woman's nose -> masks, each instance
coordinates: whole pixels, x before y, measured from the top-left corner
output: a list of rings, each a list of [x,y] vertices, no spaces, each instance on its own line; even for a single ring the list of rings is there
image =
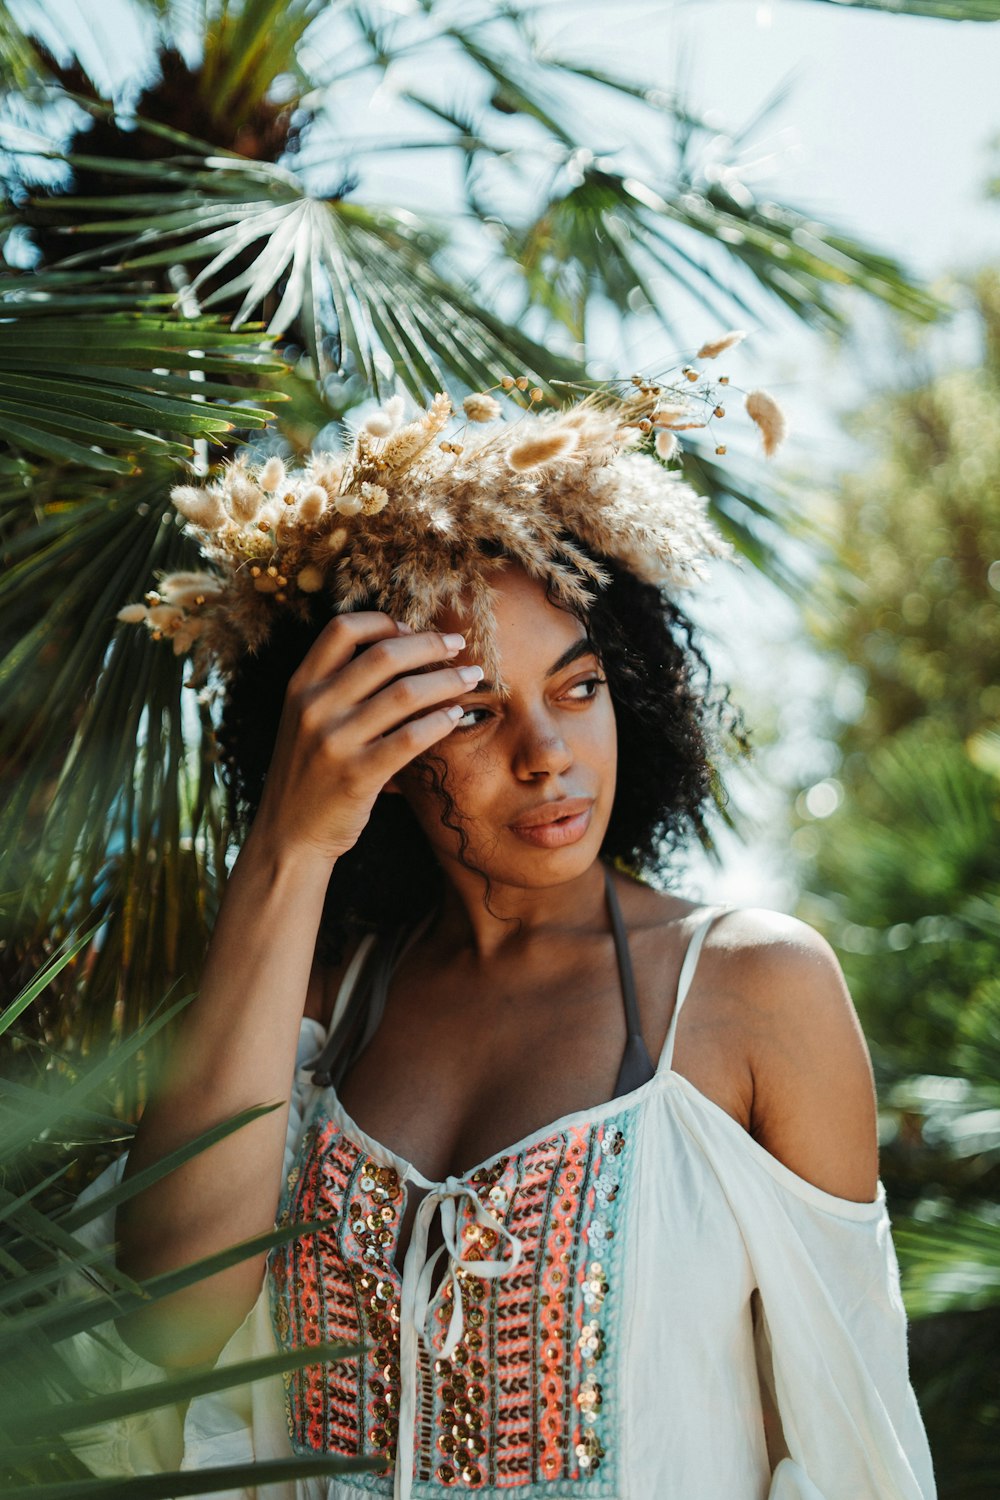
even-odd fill
[[[572,762],[572,755],[564,738],[552,729],[552,725],[536,725],[525,730],[520,739],[515,760],[515,768],[519,774],[536,775],[540,772],[555,774],[565,771]]]

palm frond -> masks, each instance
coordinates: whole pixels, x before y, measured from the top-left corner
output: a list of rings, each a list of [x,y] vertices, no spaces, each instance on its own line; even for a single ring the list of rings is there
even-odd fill
[[[282,374],[282,364],[261,354],[259,331],[231,332],[209,316],[185,321],[154,311],[124,310],[135,295],[116,290],[68,289],[64,277],[51,281],[41,276],[26,281],[19,278],[0,292],[0,434],[14,450],[110,473],[132,473],[155,456],[189,459],[195,438],[218,442],[236,430],[263,426],[273,415],[273,404],[285,399],[280,391],[261,384]],[[207,376],[222,373],[233,383],[206,381]]]
[[[914,284],[899,263],[789,207],[733,193],[717,184],[703,186],[681,181],[674,190],[592,165],[583,171],[581,182],[553,193],[529,226],[507,231],[506,252],[524,270],[529,302],[560,318],[561,268],[571,267],[573,276],[595,293],[608,297],[620,312],[629,313],[628,297],[652,269],[666,274],[672,283],[683,286],[714,320],[731,321],[734,307],[740,315],[754,312],[744,296],[752,290],[762,291],[807,323],[836,330],[846,327],[847,309],[833,294],[848,287],[860,288],[910,316],[930,321],[947,310],[933,295]],[[744,272],[743,289],[723,277],[726,259]],[[658,297],[646,291],[646,300],[662,320]]]
[[[884,13],[909,15],[943,20],[988,22],[1000,20],[1000,0],[814,0],[814,3],[836,4],[841,8],[847,7],[880,11]]]
[[[740,555],[792,599],[801,603],[815,564],[816,538],[807,519],[796,512],[789,486],[782,488],[733,457],[723,463],[692,447],[684,453],[684,477],[695,489],[709,499],[711,518]],[[796,534],[806,543],[799,555],[810,560],[808,568],[796,558],[787,544],[789,537]]]
[[[220,120],[227,116],[245,117],[250,105],[265,101],[277,75],[296,71],[296,48],[317,15],[324,9],[324,0],[247,0],[241,5],[225,4],[203,30],[204,48],[199,87]]]
[[[239,1260],[318,1227],[289,1224],[196,1264],[138,1285],[114,1269],[112,1246],[102,1241],[117,1202],[149,1185],[148,1172],[66,1208],[68,1181],[79,1153],[79,1126],[102,1118],[101,1104],[110,1081],[130,1069],[157,1029],[168,1024],[173,1007],[165,1008],[119,1048],[94,1059],[74,1077],[74,1064],[64,1056],[13,1095],[0,1094],[4,1184],[20,1178],[28,1184],[21,1193],[0,1189],[0,1257],[5,1273],[0,1316],[0,1464],[6,1493],[136,1497],[208,1494],[278,1478],[288,1481],[370,1470],[373,1461],[312,1458],[147,1476],[93,1475],[75,1454],[87,1455],[88,1440],[107,1423],[161,1412],[169,1422],[179,1422],[178,1409],[193,1398],[279,1376],[318,1360],[334,1361],[356,1355],[356,1345],[334,1342],[207,1369],[173,1371],[150,1365],[144,1377],[131,1360],[115,1373],[115,1343],[106,1338],[108,1325],[127,1308],[170,1295]],[[152,1170],[159,1177],[275,1105],[246,1111],[194,1140]],[[44,987],[62,977],[75,956],[69,948],[47,962],[12,1003],[7,1014],[22,1016]],[[101,1349],[103,1374],[96,1382],[81,1340]],[[75,1232],[100,1214],[89,1239],[76,1239]]]
[[[965,1078],[992,1097],[992,1102],[1000,1120],[1000,979],[989,977],[977,988],[958,1021],[955,1062]],[[993,902],[996,914],[1000,918],[1000,899]]]
[[[485,45],[480,34],[467,27],[448,25],[443,32],[458,44],[465,55],[493,81],[494,89],[490,102],[494,108],[504,113],[522,114],[537,121],[553,137],[572,150],[577,143],[567,127],[554,112],[542,89],[521,70],[515,58],[495,52]]]
[[[35,1483],[5,1487],[5,1500],[178,1500],[182,1497],[217,1494],[226,1490],[244,1490],[290,1483],[299,1479],[331,1477],[343,1473],[372,1471],[372,1460],[319,1458],[311,1459],[256,1461],[252,1463],[222,1467],[201,1467],[194,1472],[167,1473],[116,1480],[104,1478]]]
[[[1000,1304],[1000,1226],[993,1215],[969,1211],[949,1214],[941,1223],[897,1220],[893,1227],[893,1234],[905,1280],[905,1302],[910,1316],[916,1318],[947,1311],[975,1309]]]
[[[478,304],[468,291],[437,269],[436,262],[448,239],[443,227],[416,216],[335,199],[315,199],[284,169],[229,158],[205,157],[171,161],[174,181],[183,175],[185,189],[179,193],[125,194],[106,200],[63,198],[47,205],[48,212],[77,219],[77,233],[116,237],[97,252],[75,254],[60,263],[63,272],[114,256],[123,272],[133,274],[172,264],[201,265],[190,286],[207,310],[227,306],[235,329],[270,303],[269,336],[279,337],[294,324],[319,370],[341,367],[347,357],[376,395],[387,387],[387,361],[418,400],[447,385],[449,378],[471,389],[490,384],[507,368],[525,369],[544,383],[546,375],[580,373],[578,364],[546,350]],[[165,178],[160,163],[148,169],[131,167],[162,187]],[[332,334],[338,350],[332,361],[328,350]]]
[[[217,807],[203,785],[214,777],[209,728],[193,707],[182,707],[182,665],[174,658],[158,661],[126,632],[115,637],[117,608],[146,589],[157,568],[182,565],[192,550],[168,513],[169,470],[155,466],[105,496],[73,495],[73,475],[62,476],[35,497],[37,521],[8,542],[9,565],[0,583],[0,605],[16,634],[0,660],[0,678],[8,708],[0,733],[0,752],[8,767],[8,794],[0,814],[5,888],[21,890],[20,900],[8,919],[7,937],[21,943],[59,923],[104,922],[89,958],[84,990],[104,985],[105,1005],[94,1011],[83,1031],[106,1024],[117,995],[130,1026],[163,989],[165,954],[171,976],[197,972],[211,916],[206,871],[222,861]],[[28,735],[32,754],[23,760],[19,749]],[[184,712],[195,717],[185,733]]]
[[[24,88],[34,83],[43,71],[40,58],[34,43],[30,36],[17,22],[4,0],[0,0],[0,92],[6,92],[13,88]]]

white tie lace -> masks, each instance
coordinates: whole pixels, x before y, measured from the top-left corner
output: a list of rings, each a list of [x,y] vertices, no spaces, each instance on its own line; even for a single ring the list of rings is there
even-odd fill
[[[485,1209],[475,1190],[460,1178],[450,1177],[427,1194],[419,1206],[403,1267],[400,1338],[400,1390],[399,1429],[393,1500],[408,1500],[412,1493],[417,1392],[417,1342],[421,1337],[429,1348],[433,1333],[427,1326],[435,1270],[442,1255],[447,1255],[452,1291],[452,1307],[447,1332],[439,1357],[450,1358],[462,1337],[464,1325],[460,1269],[485,1280],[499,1278],[518,1264],[522,1250],[521,1241]],[[462,1261],[458,1233],[458,1205],[463,1198],[467,1202],[477,1223],[507,1240],[511,1250],[509,1258]],[[427,1245],[431,1222],[436,1211],[440,1211],[443,1244],[428,1258]]]

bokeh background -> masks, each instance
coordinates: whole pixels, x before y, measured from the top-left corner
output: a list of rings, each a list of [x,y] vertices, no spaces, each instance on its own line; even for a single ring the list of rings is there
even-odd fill
[[[294,458],[398,388],[419,399],[444,386],[456,397],[523,370],[555,397],[554,381],[658,373],[691,359],[702,340],[737,326],[751,335],[724,363],[736,388],[764,385],[784,404],[792,431],[777,463],[765,465],[735,405],[722,430],[686,443],[683,465],[741,555],[690,598],[716,674],[745,710],[756,754],[730,766],[712,847],[672,857],[670,879],[692,897],[792,911],[822,930],[839,953],[869,1041],[879,1086],[882,1163],[911,1323],[911,1365],[944,1497],[992,1497],[1000,1485],[1000,1220],[996,1200],[1000,1146],[1000,843],[1000,93],[1000,3],[676,0],[653,4],[404,0],[366,5],[288,0],[0,0],[0,160],[4,193],[0,282],[0,651],[2,1106],[7,1114],[0,1254],[14,1277],[0,1334],[0,1429],[19,1432],[0,1453],[13,1493],[82,1494],[85,1482],[64,1441],[73,1390],[58,1353],[72,1315],[52,1297],[78,1187],[126,1138],[174,1001],[193,984],[232,849],[215,786],[211,705],[183,689],[184,664],[114,618],[162,570],[192,557],[166,498],[186,464],[203,471],[244,443]],[[24,1434],[25,1391],[43,1416]]]

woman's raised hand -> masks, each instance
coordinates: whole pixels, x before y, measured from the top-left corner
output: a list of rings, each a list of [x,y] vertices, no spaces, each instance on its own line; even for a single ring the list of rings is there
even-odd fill
[[[464,637],[431,631],[405,634],[391,617],[376,610],[336,615],[318,637],[289,682],[273,754],[254,828],[255,834],[284,849],[312,853],[332,862],[355,845],[369,820],[376,798],[391,777],[450,732],[462,711],[452,702],[482,676],[482,668],[446,666],[427,672],[426,667],[459,654],[465,644]]]

